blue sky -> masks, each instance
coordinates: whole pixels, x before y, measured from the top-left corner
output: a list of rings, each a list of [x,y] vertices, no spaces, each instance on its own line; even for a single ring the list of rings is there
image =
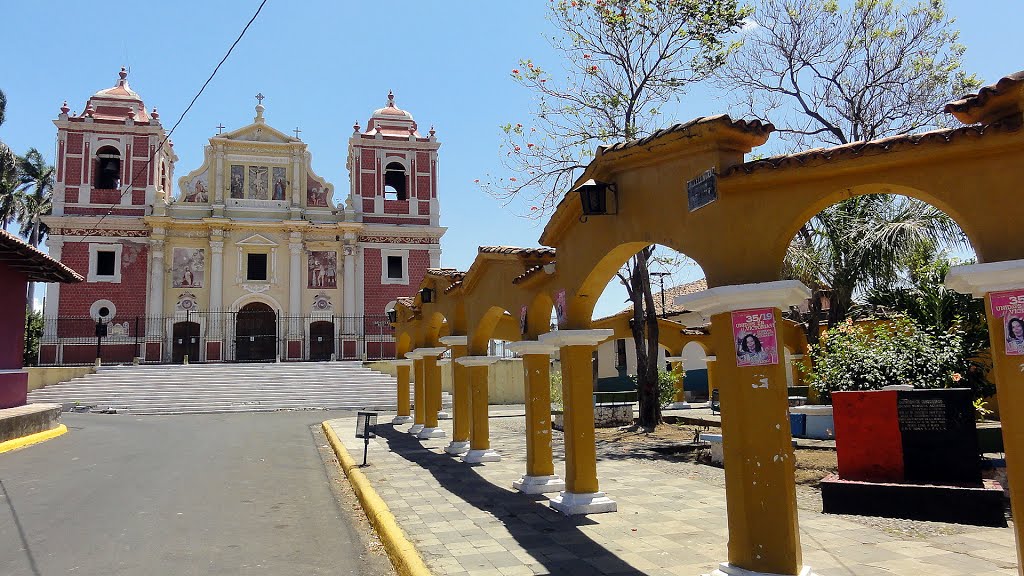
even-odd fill
[[[550,68],[559,64],[543,35],[553,32],[545,17],[547,1],[497,2],[390,0],[386,2],[271,1],[172,137],[178,154],[177,177],[200,165],[203,147],[219,122],[232,129],[251,123],[256,92],[265,93],[266,121],[287,133],[297,126],[312,152],[314,169],[335,184],[341,196],[347,192],[346,143],[355,120],[364,126],[372,110],[384,105],[388,90],[394,90],[397,105],[413,113],[423,132],[434,124],[441,143],[439,192],[442,204],[442,224],[449,229],[442,242],[444,265],[464,269],[472,262],[478,245],[536,245],[542,223],[516,216],[521,210],[502,206],[477,188],[473,180],[501,172],[499,124],[526,120],[531,96],[512,82],[508,72],[524,57]],[[131,66],[130,83],[150,107],[157,106],[166,127],[173,124],[259,4],[258,0],[145,2],[94,9],[70,0],[36,0],[5,5],[4,72],[0,87],[8,96],[7,121],[0,129],[0,138],[20,154],[34,145],[52,160],[55,136],[53,121],[64,98],[78,112],[92,92],[114,85],[120,65]],[[1018,29],[1024,7],[1021,0],[985,0],[983,11],[977,1],[947,0],[948,12],[958,19],[962,42],[968,46],[965,68],[988,82],[1024,68],[1024,37]],[[697,87],[665,116],[665,124],[728,111],[726,100],[712,88]],[[595,314],[604,315],[623,308],[624,293],[618,286],[602,297]]]

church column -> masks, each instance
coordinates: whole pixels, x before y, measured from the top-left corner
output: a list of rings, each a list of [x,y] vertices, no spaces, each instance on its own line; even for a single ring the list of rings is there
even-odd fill
[[[432,348],[421,348],[417,350],[422,353],[422,358],[424,377],[424,428],[417,434],[417,438],[422,439],[445,438],[446,434],[444,430],[438,427],[438,413],[441,407],[441,378],[440,369],[437,363],[438,356],[445,352],[447,348],[439,347]]]
[[[351,245],[346,245],[343,249],[344,253],[343,272],[343,320],[344,324],[343,331],[346,335],[354,334],[356,327],[356,321],[354,317],[357,316],[355,300],[356,293],[355,282],[355,247]],[[352,355],[343,353],[344,358]]]
[[[287,344],[286,359],[302,359],[302,336],[303,328],[301,324],[301,297],[302,291],[301,278],[302,280],[301,269],[303,250],[301,232],[291,232],[289,240],[290,266],[289,281],[289,302],[287,314],[289,318],[287,329]]]
[[[165,241],[161,238],[155,238],[150,241],[151,273],[150,281],[148,318],[146,323],[148,335],[145,352],[145,360],[152,362],[158,362],[163,359],[164,327],[164,292],[165,274],[164,251]]]
[[[214,229],[211,233],[210,247],[211,253],[211,268],[209,306],[210,316],[208,320],[206,339],[206,360],[211,361],[222,361],[223,339],[222,313],[223,305],[223,231]]]

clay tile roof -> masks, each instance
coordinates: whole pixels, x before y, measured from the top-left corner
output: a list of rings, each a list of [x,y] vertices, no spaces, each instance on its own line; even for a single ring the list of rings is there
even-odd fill
[[[733,120],[730,116],[724,114],[708,117],[699,117],[684,123],[679,123],[664,129],[658,130],[643,138],[599,147],[599,153],[620,150],[642,145],[670,133],[684,131],[699,125],[720,122],[725,123],[744,132],[761,135],[766,135],[776,129],[773,124],[754,119],[749,121],[741,119]]]
[[[463,284],[461,279],[459,280],[454,282],[444,290],[445,295],[446,294],[450,292],[451,292]]]
[[[987,131],[1004,129],[1013,130],[1020,128],[1006,124],[969,125],[954,129],[941,129],[922,133],[901,135],[865,142],[856,142],[829,148],[818,148],[785,155],[780,155],[747,162],[730,167],[720,174],[720,178],[741,174],[749,174],[761,169],[794,167],[839,160],[849,158],[859,158],[871,153],[881,153],[893,151],[908,146],[913,146],[930,143],[947,143],[958,138],[984,135]]]
[[[517,255],[527,257],[553,257],[555,254],[555,248],[541,247],[528,248],[505,246],[478,246],[479,253],[505,254],[512,255]]]
[[[1020,71],[1002,78],[994,84],[980,88],[977,94],[968,94],[958,100],[947,103],[944,108],[944,112],[950,113],[955,112],[962,112],[972,108],[984,105],[991,97],[1001,94],[1007,90],[1024,82],[1024,71]]]
[[[539,264],[530,267],[523,273],[515,277],[512,281],[513,284],[518,284],[542,270],[547,264]],[[553,261],[549,263],[555,263]]]
[[[396,297],[396,303],[401,305],[407,308],[414,310],[416,309],[415,305],[415,301],[414,297]]]
[[[666,289],[664,293],[665,310],[662,310],[662,292],[653,293],[653,297],[655,305],[656,314],[660,316],[669,316],[683,313],[687,311],[684,307],[676,305],[674,301],[676,297],[702,291],[707,289],[707,284],[706,279],[702,279]],[[632,311],[634,306],[630,305],[618,313],[620,314]]]
[[[430,275],[450,279],[456,281],[461,280],[466,273],[453,268],[429,268],[426,273]]]
[[[38,282],[55,282],[68,283],[81,282],[83,277],[68,267],[28,244],[6,230],[0,229],[0,262],[4,263],[9,267],[27,275],[29,281]]]

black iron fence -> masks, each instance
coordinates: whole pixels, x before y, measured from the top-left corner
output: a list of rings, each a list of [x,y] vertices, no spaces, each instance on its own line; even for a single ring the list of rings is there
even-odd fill
[[[43,335],[40,342],[39,365],[93,364],[98,357],[105,363],[181,363],[228,362],[363,360],[393,359],[395,354],[394,332],[385,315],[339,316],[329,314],[285,315],[268,309],[217,312],[201,311],[183,311],[170,316],[152,316],[119,317],[102,322],[90,317],[44,317]]]

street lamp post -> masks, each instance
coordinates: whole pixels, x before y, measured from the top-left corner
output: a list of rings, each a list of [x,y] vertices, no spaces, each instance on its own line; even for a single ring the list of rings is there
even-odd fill
[[[668,272],[650,272],[650,275],[658,277],[659,279],[661,298],[661,306],[662,304],[661,314],[662,318],[667,316],[666,302],[665,299],[664,281],[664,277],[672,274]]]

